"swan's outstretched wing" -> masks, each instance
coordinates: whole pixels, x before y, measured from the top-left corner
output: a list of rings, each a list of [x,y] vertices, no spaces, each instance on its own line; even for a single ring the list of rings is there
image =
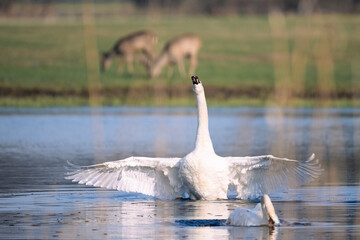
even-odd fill
[[[122,160],[87,166],[78,166],[74,165],[69,162],[70,168],[68,173],[66,179],[70,179],[74,182],[79,182],[79,184],[84,184],[127,192],[135,192],[156,197],[160,199],[174,199],[183,196],[184,193],[181,181],[178,174],[179,168],[179,162],[180,158],[158,158],[136,157],[130,157]]]
[[[308,160],[302,161],[294,160],[283,158],[279,158],[269,155],[254,157],[225,157],[229,161],[230,181],[230,189],[234,190],[235,187],[239,198],[252,198],[260,196],[264,194],[288,189],[300,185],[305,184],[320,176],[323,171],[317,159],[316,161],[313,153]]]

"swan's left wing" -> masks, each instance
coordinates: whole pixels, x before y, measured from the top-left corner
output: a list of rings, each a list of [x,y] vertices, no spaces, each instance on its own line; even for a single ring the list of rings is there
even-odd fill
[[[309,159],[303,161],[293,160],[285,158],[278,158],[271,155],[252,157],[226,157],[229,163],[230,179],[230,189],[234,190],[235,187],[239,198],[252,198],[279,191],[288,189],[300,185],[305,184],[319,177],[323,171],[319,163],[314,154],[312,154]]]
[[[130,157],[126,159],[87,166],[77,166],[68,162],[70,166],[66,179],[69,179],[80,184],[84,184],[127,192],[135,192],[153,196],[160,199],[173,199],[183,197],[184,193],[181,180],[179,178],[179,162],[180,158],[159,158],[137,157]]]

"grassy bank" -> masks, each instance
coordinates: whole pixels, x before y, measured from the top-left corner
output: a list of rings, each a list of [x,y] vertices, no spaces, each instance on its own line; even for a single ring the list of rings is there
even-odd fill
[[[95,81],[97,95],[101,95],[97,103],[103,105],[159,105],[163,106],[194,105],[190,79],[181,77],[176,68],[172,77],[167,76],[167,68],[157,79],[148,79],[144,67],[135,63],[135,74],[130,74],[126,71],[118,73],[118,61],[114,61],[110,69],[102,75],[86,61],[86,49],[85,42],[89,40],[89,32],[95,47],[91,50],[98,53],[109,50],[119,37],[140,29],[147,29],[157,33],[159,40],[156,51],[159,52],[166,42],[173,37],[185,32],[196,32],[203,40],[196,73],[207,88],[207,96],[211,105],[276,105],[315,106],[320,102],[335,106],[343,105],[359,106],[360,90],[360,16],[321,16],[303,17],[274,14],[269,16],[245,16],[223,17],[189,16],[178,17],[134,16],[110,18],[96,18],[93,25],[84,25],[81,18],[66,19],[56,18],[46,21],[33,19],[29,20],[1,19],[0,24],[0,101],[1,106],[64,106],[87,105],[91,98]],[[98,56],[92,58],[90,64],[98,66]]]

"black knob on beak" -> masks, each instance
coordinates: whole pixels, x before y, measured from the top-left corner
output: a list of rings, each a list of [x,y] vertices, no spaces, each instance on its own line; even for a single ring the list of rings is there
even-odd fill
[[[198,77],[197,76],[193,76],[191,77],[193,84],[197,84],[196,85],[200,83],[200,81]]]

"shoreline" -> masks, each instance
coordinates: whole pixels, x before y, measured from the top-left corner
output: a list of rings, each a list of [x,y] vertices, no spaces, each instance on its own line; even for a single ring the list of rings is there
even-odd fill
[[[176,107],[191,106],[195,106],[192,89],[185,85],[144,84],[136,86],[105,86],[99,89],[79,88],[58,89],[56,88],[12,87],[0,86],[0,106],[5,107],[43,107],[62,106],[66,107],[87,106],[94,106],[89,102],[95,92],[102,99],[96,102],[95,106],[172,106]],[[233,86],[228,86],[206,85],[206,92],[209,106],[260,106],[264,107],[269,106],[292,107],[360,107],[360,96],[350,89],[336,90],[323,95],[314,91],[294,92],[285,91],[286,95],[278,96],[272,87],[248,86],[241,85]]]

